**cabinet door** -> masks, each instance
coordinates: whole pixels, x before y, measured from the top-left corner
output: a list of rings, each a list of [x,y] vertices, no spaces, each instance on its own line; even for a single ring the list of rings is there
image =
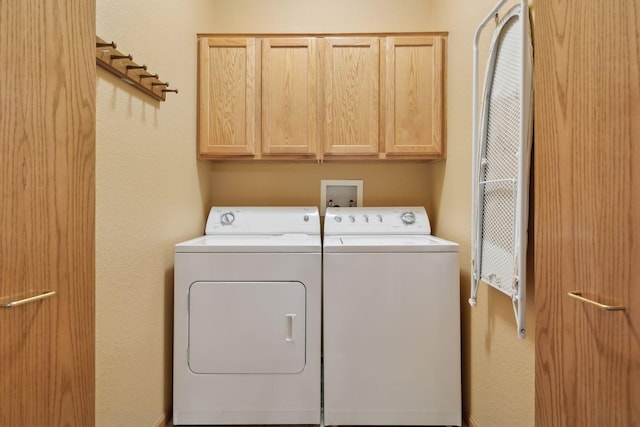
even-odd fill
[[[262,40],[262,154],[289,154],[316,155],[317,115],[317,73],[316,42],[315,38],[267,38]]]
[[[324,39],[322,43],[324,74],[323,84],[324,116],[324,154],[378,154],[379,148],[380,75],[379,37],[337,37]]]
[[[245,156],[255,154],[256,136],[256,58],[255,39],[249,38],[201,38],[199,48],[199,151],[201,156]]]
[[[444,36],[407,37],[387,37],[386,42],[385,72],[386,76],[386,90],[384,104],[385,116],[385,146],[387,155],[427,155],[444,156],[444,132],[445,126],[444,103]]]

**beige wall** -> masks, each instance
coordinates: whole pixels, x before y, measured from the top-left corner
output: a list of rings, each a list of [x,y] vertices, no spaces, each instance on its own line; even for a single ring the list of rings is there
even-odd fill
[[[483,284],[479,288],[477,306],[472,309],[467,302],[470,294],[470,229],[471,137],[472,55],[473,37],[477,26],[495,4],[497,0],[439,0],[434,3],[434,30],[449,30],[448,65],[448,159],[444,162],[432,165],[428,175],[433,201],[431,212],[435,232],[460,243],[463,337],[464,407],[479,427],[534,426],[534,343],[535,325],[533,295],[533,278],[529,277],[526,308],[527,336],[525,340],[519,340],[516,335],[516,324],[510,298]],[[485,48],[495,27],[492,21],[487,27],[483,39]],[[534,263],[530,257],[529,267]]]
[[[130,52],[139,64],[146,63],[151,70],[180,90],[179,94],[168,94],[166,102],[158,103],[99,68],[97,75],[97,125],[96,299],[96,423],[98,427],[133,426],[152,426],[170,406],[173,267],[173,244],[202,233],[206,209],[210,203],[210,176],[207,164],[197,162],[195,150],[196,78],[196,31],[211,31],[206,19],[212,15],[209,0],[178,2],[167,0],[153,1],[97,0],[97,34],[108,41],[114,40],[123,52]]]
[[[215,32],[296,33],[359,32],[427,31],[433,21],[431,10],[433,0],[269,0],[212,0],[215,9],[214,24]]]
[[[213,184],[212,189],[214,205],[303,205],[320,206],[320,180],[325,179],[363,179],[363,203],[367,206],[425,205],[429,198],[427,175],[428,168],[423,164],[391,164],[382,166],[374,164],[295,164],[281,163],[259,164],[214,164],[212,170]]]

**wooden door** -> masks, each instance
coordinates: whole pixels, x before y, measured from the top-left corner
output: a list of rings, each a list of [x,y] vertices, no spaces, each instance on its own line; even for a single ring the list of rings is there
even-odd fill
[[[535,204],[536,404],[536,424],[542,426],[631,426],[640,424],[640,37],[640,0],[619,0],[603,2],[536,0],[534,37],[535,55],[535,163],[534,170]],[[610,311],[570,297],[567,293],[577,291],[587,298],[611,306],[624,306],[624,311]]]
[[[317,62],[316,39],[312,37],[288,38],[266,38],[262,40],[262,123],[262,154],[279,154],[313,156],[317,153]]]
[[[390,155],[428,155],[435,158],[444,157],[445,113],[444,95],[445,83],[445,40],[443,36],[386,37],[385,62],[385,94],[383,110],[386,114],[384,126],[386,153]]]
[[[94,425],[94,305],[95,95],[95,2],[91,0],[62,0],[51,2],[20,0],[0,3],[0,182],[0,426],[90,426]],[[56,292],[51,297],[10,307],[6,305],[48,291]]]
[[[257,133],[257,106],[259,90],[257,86],[260,82],[256,78],[256,38],[203,37],[199,39],[199,59],[198,124],[199,154],[203,157],[253,156],[255,152]]]
[[[372,154],[377,155],[379,151],[380,73],[380,39],[376,37],[331,37],[322,40],[323,75],[324,144],[324,154],[353,155]]]

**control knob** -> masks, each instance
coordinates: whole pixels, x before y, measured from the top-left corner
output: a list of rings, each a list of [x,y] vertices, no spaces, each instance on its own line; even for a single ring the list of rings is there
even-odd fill
[[[409,225],[414,223],[416,219],[415,214],[412,212],[405,212],[401,214],[401,219],[404,224]]]
[[[224,226],[230,225],[234,222],[235,218],[235,215],[231,212],[226,212],[221,215],[220,220],[221,224]]]

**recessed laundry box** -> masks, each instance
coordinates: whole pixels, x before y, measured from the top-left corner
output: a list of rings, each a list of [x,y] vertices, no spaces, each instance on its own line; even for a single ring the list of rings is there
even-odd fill
[[[198,424],[320,424],[321,270],[321,246],[318,210],[314,207],[239,207],[235,208],[214,208],[210,211],[205,236],[175,245],[174,336],[174,394],[173,421],[175,425]]]

